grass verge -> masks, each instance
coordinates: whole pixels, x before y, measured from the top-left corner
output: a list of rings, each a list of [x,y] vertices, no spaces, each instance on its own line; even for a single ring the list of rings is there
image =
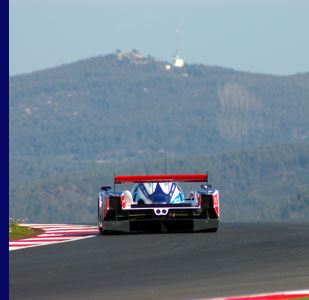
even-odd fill
[[[32,237],[34,237],[40,234],[44,233],[44,230],[26,227],[24,226],[20,226],[17,224],[15,223],[11,223],[13,224],[9,224],[9,241],[27,238]]]

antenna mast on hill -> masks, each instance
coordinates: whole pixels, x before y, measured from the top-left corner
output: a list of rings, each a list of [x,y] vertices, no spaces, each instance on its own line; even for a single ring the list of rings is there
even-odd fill
[[[173,62],[173,66],[176,67],[183,67],[184,63],[184,60],[180,58],[179,53],[179,26],[177,22],[176,29],[176,48],[174,57]]]
[[[179,25],[177,22],[176,27],[176,43],[175,58],[178,54],[179,56]]]

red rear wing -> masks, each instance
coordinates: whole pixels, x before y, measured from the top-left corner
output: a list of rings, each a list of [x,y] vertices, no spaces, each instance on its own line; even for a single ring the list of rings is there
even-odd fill
[[[114,179],[114,183],[117,184],[137,183],[154,182],[207,182],[207,174],[194,174],[192,175],[161,175],[129,176],[115,176]]]

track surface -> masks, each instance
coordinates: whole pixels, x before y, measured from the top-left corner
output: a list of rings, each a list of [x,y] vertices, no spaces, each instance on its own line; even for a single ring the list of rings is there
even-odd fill
[[[9,281],[10,299],[77,299],[189,299],[217,297],[266,292],[309,289],[309,223],[270,222],[268,223],[221,223],[217,233],[142,234],[136,235],[97,236],[88,239],[73,242],[19,250],[10,252],[10,276]]]

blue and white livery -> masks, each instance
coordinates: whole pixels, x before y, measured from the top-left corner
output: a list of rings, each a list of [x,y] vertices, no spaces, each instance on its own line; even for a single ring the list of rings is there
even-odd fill
[[[219,222],[219,192],[207,184],[208,174],[199,174],[195,175],[167,175],[133,176],[114,176],[114,184],[134,183],[135,184],[131,190],[116,191],[110,191],[110,187],[102,187],[98,197],[98,226],[101,233],[124,232],[152,232],[197,231],[217,231]],[[200,187],[202,188],[190,192],[186,198],[181,188],[177,182],[207,182]]]
[[[131,192],[133,200],[133,202],[140,204],[151,204],[155,203],[162,204],[167,204],[180,203],[185,201],[185,197],[183,192],[180,187],[180,186],[173,182],[165,182],[161,183],[139,183],[134,186]]]

